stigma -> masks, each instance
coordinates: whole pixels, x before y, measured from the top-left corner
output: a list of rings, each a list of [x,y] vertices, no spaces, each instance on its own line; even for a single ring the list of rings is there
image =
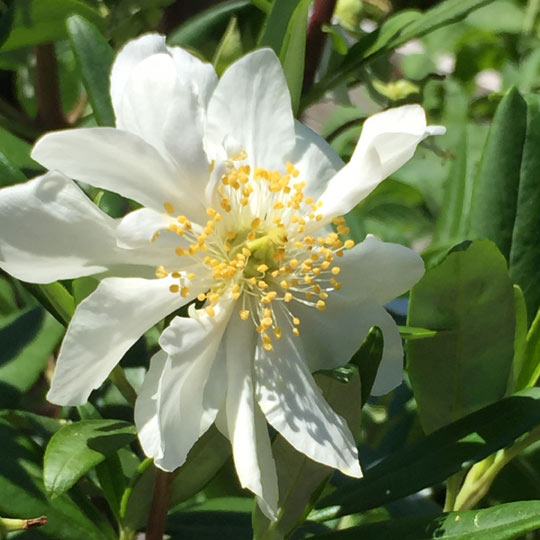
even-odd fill
[[[171,293],[188,297],[190,283],[197,278],[196,274],[179,271],[192,263],[199,263],[208,269],[198,281],[206,291],[197,297],[208,316],[215,317],[217,303],[225,296],[237,301],[239,319],[254,324],[256,330],[261,336],[263,348],[268,351],[273,350],[273,340],[282,338],[285,330],[299,336],[301,320],[294,314],[294,307],[298,303],[324,312],[329,294],[342,287],[337,278],[341,270],[338,262],[345,250],[353,247],[354,241],[341,239],[349,233],[343,217],[333,219],[334,228],[319,225],[323,215],[319,212],[321,205],[305,194],[306,182],[299,179],[300,172],[288,161],[282,171],[253,168],[245,163],[247,156],[244,151],[226,162],[225,170],[215,190],[214,204],[206,209],[207,219],[206,224],[192,223],[185,215],[177,215],[172,204],[167,201],[163,204],[166,215],[175,219],[166,230],[178,236],[178,246],[174,251],[179,258],[178,269],[156,268],[156,278],[170,276],[179,282],[170,286]],[[318,229],[325,231],[317,237],[310,232]]]

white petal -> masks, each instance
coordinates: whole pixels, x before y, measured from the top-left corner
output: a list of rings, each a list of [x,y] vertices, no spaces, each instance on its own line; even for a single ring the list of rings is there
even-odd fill
[[[49,173],[25,183],[5,188],[0,191],[0,266],[6,271],[19,279],[36,283],[46,283],[58,280],[90,275],[101,272],[118,259],[114,230],[115,222],[92,203],[73,181],[58,173]]]
[[[349,163],[330,181],[326,190],[319,199],[323,202],[322,212],[327,216],[333,216],[345,214],[364,198],[385,178],[392,174],[412,157],[418,144],[428,136],[444,133],[444,128],[439,126],[427,127],[424,110],[418,105],[407,105],[375,114],[366,120],[359,140]]]
[[[179,80],[182,82],[190,83],[193,87],[195,94],[199,97],[200,103],[206,110],[211,96],[218,83],[218,78],[214,68],[211,63],[203,62],[196,57],[180,47],[168,47],[168,51],[172,56],[176,66]]]
[[[329,180],[335,176],[336,172],[342,168],[344,164],[341,159],[325,140],[308,127],[298,121],[295,122],[296,136],[296,145],[292,154],[290,160],[300,172],[299,179],[306,181],[305,195],[317,199],[325,189]]]
[[[160,396],[160,390],[162,377],[165,365],[168,357],[166,353],[161,350],[151,358],[149,370],[146,375],[135,404],[134,417],[139,440],[143,450],[146,455],[155,459],[160,459],[163,455],[159,425],[158,412],[158,403]]]
[[[94,186],[112,191],[159,211],[163,211],[163,203],[170,202],[178,209],[183,208],[188,201],[179,186],[176,173],[171,165],[161,157],[157,150],[134,134],[112,128],[85,128],[60,131],[47,134],[36,143],[31,156],[47,168],[59,170],[68,176]]]
[[[424,273],[424,264],[422,258],[414,251],[398,244],[382,242],[373,235],[368,235],[364,241],[350,249],[345,251],[344,256],[337,261],[341,271],[337,278],[342,284],[342,288],[329,294],[342,297],[344,302],[357,302],[372,298],[382,305],[406,292],[421,279]]]
[[[149,208],[142,208],[129,213],[119,221],[116,230],[119,245],[127,249],[131,249],[150,245],[158,232],[166,229],[171,225],[177,223],[172,217]],[[173,246],[180,243],[180,238],[175,234],[176,243],[171,242],[171,249],[175,249]]]
[[[121,98],[130,75],[133,68],[146,58],[158,53],[162,53],[167,51],[165,44],[165,36],[154,34],[145,34],[137,39],[129,41],[119,52],[112,67],[110,85],[111,97],[115,111],[118,111]]]
[[[183,191],[192,190],[191,196],[201,196],[209,176],[209,163],[203,148],[203,129],[204,111],[192,85],[188,82],[180,82],[173,57],[166,53],[154,55],[144,60],[132,69],[117,110],[117,127],[137,135],[153,146],[164,156],[174,163],[179,179],[184,183]]]
[[[67,331],[59,356],[51,387],[47,399],[52,402],[61,405],[78,405],[86,402],[91,391],[99,387],[122,357],[144,332],[167,315],[193,299],[198,292],[194,289],[189,297],[183,298],[178,294],[171,293],[168,286],[173,282],[167,278],[148,280],[137,278],[105,278],[94,292],[79,304]]]
[[[222,354],[218,354],[221,340],[229,318],[232,305],[230,300],[215,307],[216,313],[214,317],[210,317],[203,310],[196,319],[176,317],[162,334],[160,345],[170,355],[162,376],[158,406],[159,428],[161,436],[162,456],[156,456],[156,465],[165,470],[171,471],[183,464],[191,447],[213,422],[225,395],[225,387],[221,380],[221,386],[212,386],[221,392],[221,396],[213,395],[211,399],[205,399],[205,388],[215,362],[223,362]],[[219,373],[218,367],[212,375]]]
[[[378,314],[374,308],[371,315],[373,318],[373,326],[379,327],[382,332],[384,341],[383,355],[379,367],[373,386],[371,391],[372,395],[382,395],[389,392],[401,384],[403,377],[403,350],[402,343],[398,328],[394,320],[383,307],[379,307]]]
[[[273,341],[274,350],[266,351],[259,345],[257,349],[255,361],[256,394],[258,402],[269,423],[295,448],[315,461],[339,470],[350,476],[360,477],[361,473],[355,441],[345,420],[334,412],[324,399],[307,368],[300,342],[293,334],[285,333],[282,339]]]
[[[226,410],[228,435],[232,444],[235,467],[242,487],[249,489],[257,496],[259,506],[269,519],[276,519],[277,513],[278,494],[277,475],[271,449],[270,441],[265,420],[254,398],[254,391],[252,367],[256,335],[251,323],[235,319],[233,314],[226,336],[227,380],[227,393]]]
[[[207,122],[207,137],[215,144],[222,144],[227,136],[231,136],[247,151],[249,163],[254,167],[260,167],[268,169],[284,169],[286,158],[293,148],[295,143],[294,121],[290,101],[290,96],[281,65],[274,52],[269,49],[261,49],[245,56],[230,66],[221,78],[209,104]]]

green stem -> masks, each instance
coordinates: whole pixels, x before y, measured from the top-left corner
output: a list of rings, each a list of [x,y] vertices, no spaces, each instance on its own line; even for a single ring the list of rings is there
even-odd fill
[[[540,426],[533,430],[525,437],[513,445],[490,456],[484,460],[476,464],[470,469],[465,481],[456,499],[453,510],[470,510],[486,495],[499,472],[514,458],[530,445],[540,440]]]
[[[128,380],[123,370],[120,365],[116,365],[109,376],[110,380],[115,385],[122,395],[130,405],[134,406],[137,398],[137,394],[135,390],[131,384]]]
[[[266,0],[250,0],[253,5],[262,11],[267,14],[269,13],[272,7],[272,4]]]
[[[32,528],[46,525],[47,521],[46,515],[41,517],[30,519],[22,519],[0,518],[0,532],[11,532],[16,531],[27,530]]]
[[[173,473],[164,471],[160,469],[156,468],[153,496],[146,532],[146,540],[162,540],[165,531],[166,521],[170,503],[172,488],[172,481],[174,477]]]
[[[465,476],[465,471],[461,471],[448,478],[447,482],[444,509],[445,512],[449,512],[453,510],[455,505],[456,500],[460,490],[463,480]]]

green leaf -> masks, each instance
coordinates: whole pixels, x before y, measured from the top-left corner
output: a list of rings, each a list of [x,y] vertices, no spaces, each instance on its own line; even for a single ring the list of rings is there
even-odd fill
[[[87,297],[92,293],[93,293],[99,284],[99,281],[95,278],[90,276],[86,276],[73,280],[72,289],[74,301],[78,305]]]
[[[280,57],[291,96],[291,101],[293,113],[296,114],[299,107],[304,75],[304,70],[308,13],[312,0],[300,0],[290,19],[280,52]]]
[[[47,497],[41,476],[41,465],[42,455],[33,443],[7,422],[0,420],[0,485],[0,515],[21,516],[35,516],[46,515],[48,519],[47,525],[40,529],[40,535],[56,540],[113,540],[117,537],[112,529],[90,503],[86,501],[83,508],[78,507],[68,495],[62,495],[51,501]],[[84,513],[91,509],[94,511],[91,518]]]
[[[313,537],[313,540],[387,540],[398,538],[402,540],[429,540],[433,539],[444,540],[510,540],[540,528],[540,501],[523,501],[499,505],[491,508],[461,512],[454,512],[434,517],[409,517],[368,524],[340,531]]]
[[[352,358],[351,363],[357,366],[361,384],[362,394],[361,407],[365,404],[370,395],[377,373],[382,358],[384,341],[383,334],[379,328],[373,327],[369,332],[361,347]]]
[[[301,0],[275,0],[272,5],[272,8],[266,19],[264,26],[258,41],[258,47],[271,47],[278,56],[280,54],[290,21],[296,8],[299,4]]]
[[[538,233],[540,229],[540,184],[538,180],[540,176],[540,154],[538,150],[540,143],[540,112],[528,121],[526,140],[524,144],[520,173],[519,190],[517,194],[517,204],[515,218],[512,231],[511,250],[509,260],[510,274],[514,282],[520,286],[524,293],[528,312],[531,317],[540,309],[540,282],[538,278],[538,269],[540,265],[540,245]],[[506,203],[511,206],[510,193],[506,193]],[[491,212],[496,212],[501,209],[493,207]],[[499,189],[499,186],[492,186],[492,189]],[[509,152],[510,148],[504,151]]]
[[[44,483],[48,494],[53,498],[65,492],[73,486],[78,479],[91,469],[105,460],[105,458],[132,441],[136,435],[135,427],[130,423],[114,420],[83,420],[64,427],[53,436],[47,447],[44,458]]]
[[[31,145],[25,141],[19,138],[0,126],[0,153],[6,156],[7,159],[12,166],[19,169],[30,169],[34,171],[39,171],[43,170],[41,166],[35,162],[30,157]],[[1,185],[4,185],[3,180]]]
[[[0,342],[2,346],[0,350],[0,408],[14,407],[20,396],[31,388],[46,367],[49,357],[60,342],[64,332],[63,327],[41,308],[37,307],[23,313],[8,325],[0,329]]]
[[[250,516],[248,512],[226,511],[196,511],[192,512],[177,512],[169,516],[167,523],[166,532],[171,535],[171,539],[222,540],[247,540],[251,539],[251,527]]]
[[[253,514],[254,539],[279,540],[286,538],[303,523],[319,496],[333,470],[329,467],[313,461],[295,449],[282,437],[278,434],[272,444],[272,453],[276,466],[279,490],[278,517],[273,523],[256,507]],[[346,385],[324,375],[316,375],[316,382],[323,392],[324,397],[335,412],[345,418],[353,434],[358,434],[360,425],[361,401],[362,395],[360,377],[356,374]]]
[[[428,270],[423,278],[411,291],[408,324],[412,326],[427,327],[437,330],[437,335],[429,339],[407,341],[408,370],[422,425],[429,432],[464,415],[501,398],[505,395],[511,373],[515,322],[513,286],[508,274],[505,260],[494,244],[487,240],[463,244],[454,248],[440,264]]]
[[[23,286],[63,325],[67,326],[75,310],[75,302],[73,298],[63,285],[59,282],[39,285],[24,282]]]
[[[540,422],[540,388],[532,388],[512,395],[467,416],[432,433],[419,442],[407,448],[399,450],[365,472],[364,478],[340,487],[332,494],[317,504],[317,508],[336,506],[330,517],[352,514],[380,506],[437,484],[454,474],[487,457],[496,451],[509,445]]]
[[[470,233],[474,238],[488,238],[495,242],[505,257],[510,261],[510,254],[520,178],[520,170],[527,127],[527,105],[516,89],[512,89],[502,100],[495,114],[489,133],[476,180],[473,194]]]
[[[11,31],[13,23],[15,8],[15,0],[8,1],[6,6],[1,8],[2,13],[0,17],[0,48],[8,37]]]
[[[171,493],[171,507],[188,499],[200,491],[215,475],[230,457],[231,449],[229,441],[221,435],[213,425],[195,444],[189,453],[185,464],[176,471]],[[154,467],[149,467],[139,477],[124,502],[124,524],[132,530],[137,530],[145,523],[150,509],[154,476]]]
[[[236,17],[232,17],[216,51],[213,63],[218,75],[221,76],[228,66],[233,62],[242,56],[243,51],[240,31],[238,27],[238,20]]]
[[[514,285],[514,293],[515,315],[516,320],[514,341],[513,376],[509,390],[510,392],[519,391],[530,386],[523,381],[521,374],[524,368],[527,343],[527,338],[528,322],[526,305],[524,296],[519,286]]]
[[[26,181],[26,177],[18,168],[14,166],[2,152],[0,152],[0,186],[7,186]]]
[[[192,17],[182,24],[168,36],[168,45],[188,46],[195,47],[202,42],[211,34],[215,33],[221,25],[226,26],[231,17],[239,13],[249,9],[257,10],[251,4],[250,0],[234,0],[221,2],[198,14]]]
[[[102,20],[98,12],[79,0],[15,0],[15,8],[11,33],[1,48],[2,52],[59,40],[67,37],[65,23],[66,19],[70,16],[76,14],[80,15],[94,24],[100,25]]]
[[[96,27],[80,16],[74,15],[67,20],[67,29],[73,51],[82,75],[82,79],[88,95],[98,126],[115,126],[115,118],[109,91],[110,72],[114,58],[114,52],[106,40]]]
[[[473,11],[492,2],[494,0],[470,0],[466,2],[462,0],[446,0],[436,5],[419,16],[416,11],[401,11],[384,23],[378,31],[371,33],[350,49],[342,64],[317,84],[302,103],[303,108],[320,98],[328,90],[343,82],[350,76],[356,74],[359,68],[372,59],[405,43],[410,40],[424,36],[437,29],[460,21]]]

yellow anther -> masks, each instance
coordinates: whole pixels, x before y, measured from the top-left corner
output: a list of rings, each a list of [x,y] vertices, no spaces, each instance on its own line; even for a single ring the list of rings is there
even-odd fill
[[[273,347],[271,343],[270,342],[266,342],[264,343],[263,344],[263,348],[267,351],[272,351],[273,349]]]
[[[175,285],[170,285],[169,290],[171,291],[169,292],[175,293],[179,292],[180,288],[179,286],[174,284]]]
[[[174,213],[174,206],[169,202],[165,202],[163,205],[166,212],[170,214]]]
[[[206,300],[206,294],[204,293],[199,293],[197,297],[198,300],[202,302],[202,301]]]
[[[297,336],[299,336],[300,333],[298,328],[294,327],[292,330],[293,334]]]
[[[288,292],[284,294],[284,301],[286,302],[290,302],[293,298],[293,297],[292,293]]]
[[[262,264],[257,267],[257,271],[261,273],[265,273],[268,269],[269,268],[266,264]]]
[[[188,253],[189,252],[182,248],[176,248],[175,251],[176,254],[180,256],[187,255]]]
[[[240,318],[245,321],[246,320],[248,319],[250,314],[249,310],[245,309],[240,311]]]
[[[295,317],[293,317],[292,321],[295,326],[296,324],[296,326],[300,324],[300,322],[301,322],[299,318]]]
[[[187,277],[189,280],[193,280],[196,276],[195,273],[189,273],[188,272]]]
[[[268,288],[268,284],[264,281],[263,280],[259,280],[257,284],[260,289],[266,290]]]
[[[350,239],[349,239],[345,241],[344,246],[347,249],[351,249],[354,245],[354,241]]]
[[[339,274],[341,270],[340,267],[336,266],[335,266],[331,269],[331,273],[334,275],[338,275]]]
[[[212,209],[214,208],[208,207],[210,208],[207,208],[206,212],[209,217],[214,218],[217,214],[216,210]]]
[[[289,262],[289,266],[294,269],[295,268],[299,265],[299,261],[296,259],[291,259]]]
[[[159,266],[156,268],[155,275],[158,278],[163,278],[168,276],[168,273],[164,267],[165,266]]]
[[[326,305],[324,301],[322,300],[320,300],[316,302],[316,305],[317,309],[321,310],[321,311],[325,309]]]
[[[189,288],[187,287],[182,287],[180,291],[181,296],[184,298],[186,298],[188,296],[189,292]]]
[[[242,249],[242,254],[246,257],[247,257],[251,256],[251,252],[248,248],[244,247]]]
[[[321,292],[319,295],[322,300],[326,300],[328,298],[328,294],[325,292]]]
[[[261,325],[264,327],[269,328],[272,326],[273,322],[272,318],[268,317],[264,317],[261,321]]]
[[[208,305],[205,309],[206,313],[211,317],[214,317],[215,315],[215,311],[213,307],[209,306]]]
[[[219,294],[214,292],[211,292],[207,294],[207,299],[213,304],[217,302],[219,300],[220,296]]]
[[[283,280],[280,282],[280,286],[284,289],[288,289],[290,286],[289,282],[287,280]]]
[[[253,219],[251,223],[251,227],[252,229],[256,229],[260,224],[261,222],[260,218],[256,217],[258,218]]]

